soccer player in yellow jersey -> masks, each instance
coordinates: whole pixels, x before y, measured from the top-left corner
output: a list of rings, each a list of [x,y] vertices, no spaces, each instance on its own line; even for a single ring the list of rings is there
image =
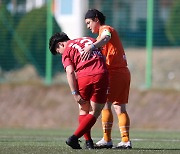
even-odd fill
[[[85,21],[87,28],[91,30],[92,33],[98,34],[96,41],[92,44],[84,48],[84,53],[82,56],[83,61],[89,59],[89,55],[94,48],[102,48],[102,52],[106,59],[106,64],[108,69],[109,75],[109,86],[107,102],[102,112],[102,116],[103,138],[96,143],[97,148],[113,148],[113,143],[111,137],[111,133],[113,122],[113,116],[111,106],[113,106],[118,118],[118,123],[121,135],[121,142],[115,148],[128,149],[132,148],[131,142],[129,136],[130,120],[126,109],[126,105],[128,102],[131,76],[130,78],[130,72],[127,66],[127,62],[125,53],[121,42],[117,32],[114,28],[108,25],[105,25],[105,16],[99,11],[95,9],[91,9],[87,11],[85,17]]]

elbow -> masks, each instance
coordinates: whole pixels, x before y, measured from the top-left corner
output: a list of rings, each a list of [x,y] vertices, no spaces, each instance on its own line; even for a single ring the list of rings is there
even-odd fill
[[[68,65],[66,68],[66,73],[70,75],[73,74],[74,74],[74,70],[72,66],[73,65]]]
[[[110,36],[106,35],[104,39],[104,42],[106,43],[112,38]]]
[[[67,75],[73,75],[74,74],[74,70],[66,70]]]

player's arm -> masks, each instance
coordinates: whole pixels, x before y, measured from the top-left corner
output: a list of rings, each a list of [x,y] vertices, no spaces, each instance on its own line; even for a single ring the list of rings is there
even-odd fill
[[[91,52],[92,51],[97,48],[101,48],[107,43],[108,43],[111,38],[111,33],[107,30],[106,29],[102,32],[101,37],[101,38],[92,44],[88,46],[83,49],[84,51],[84,52],[81,57],[82,60],[86,60],[89,59]]]
[[[78,91],[77,84],[77,82],[73,66],[72,65],[68,65],[66,68],[66,71],[68,83],[73,96],[74,96],[74,100],[75,99],[77,103],[81,104],[85,103],[85,100],[82,99]]]
[[[101,37],[101,38],[95,42],[93,43],[95,47],[96,48],[100,48],[104,46],[108,41],[109,43],[109,41],[111,38],[112,37],[108,35],[104,35],[102,36]]]

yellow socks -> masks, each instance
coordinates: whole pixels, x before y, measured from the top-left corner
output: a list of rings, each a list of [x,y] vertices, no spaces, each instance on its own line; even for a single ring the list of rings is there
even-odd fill
[[[128,142],[129,140],[129,134],[130,120],[128,115],[126,111],[125,113],[122,113],[118,115],[119,127],[121,134],[121,138],[122,142]]]
[[[111,141],[111,133],[113,122],[113,115],[111,110],[109,109],[103,109],[102,112],[102,120],[103,134],[104,140],[108,142]]]
[[[102,112],[102,120],[103,134],[104,140],[108,142],[111,141],[111,134],[113,122],[113,115],[111,110],[107,109],[103,109]],[[121,134],[121,138],[122,142],[128,142],[129,140],[129,135],[130,121],[129,117],[127,113],[127,112],[123,113],[122,113],[118,115],[119,127]]]

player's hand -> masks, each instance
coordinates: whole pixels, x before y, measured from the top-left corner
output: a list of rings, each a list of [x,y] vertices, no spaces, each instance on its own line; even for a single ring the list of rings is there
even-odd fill
[[[83,47],[83,52],[81,56],[81,60],[84,61],[88,60],[90,57],[92,51],[91,50],[91,45],[88,46],[84,48]]]
[[[85,101],[79,94],[75,95],[74,96],[75,101],[79,104],[85,104],[86,103],[86,99]]]

